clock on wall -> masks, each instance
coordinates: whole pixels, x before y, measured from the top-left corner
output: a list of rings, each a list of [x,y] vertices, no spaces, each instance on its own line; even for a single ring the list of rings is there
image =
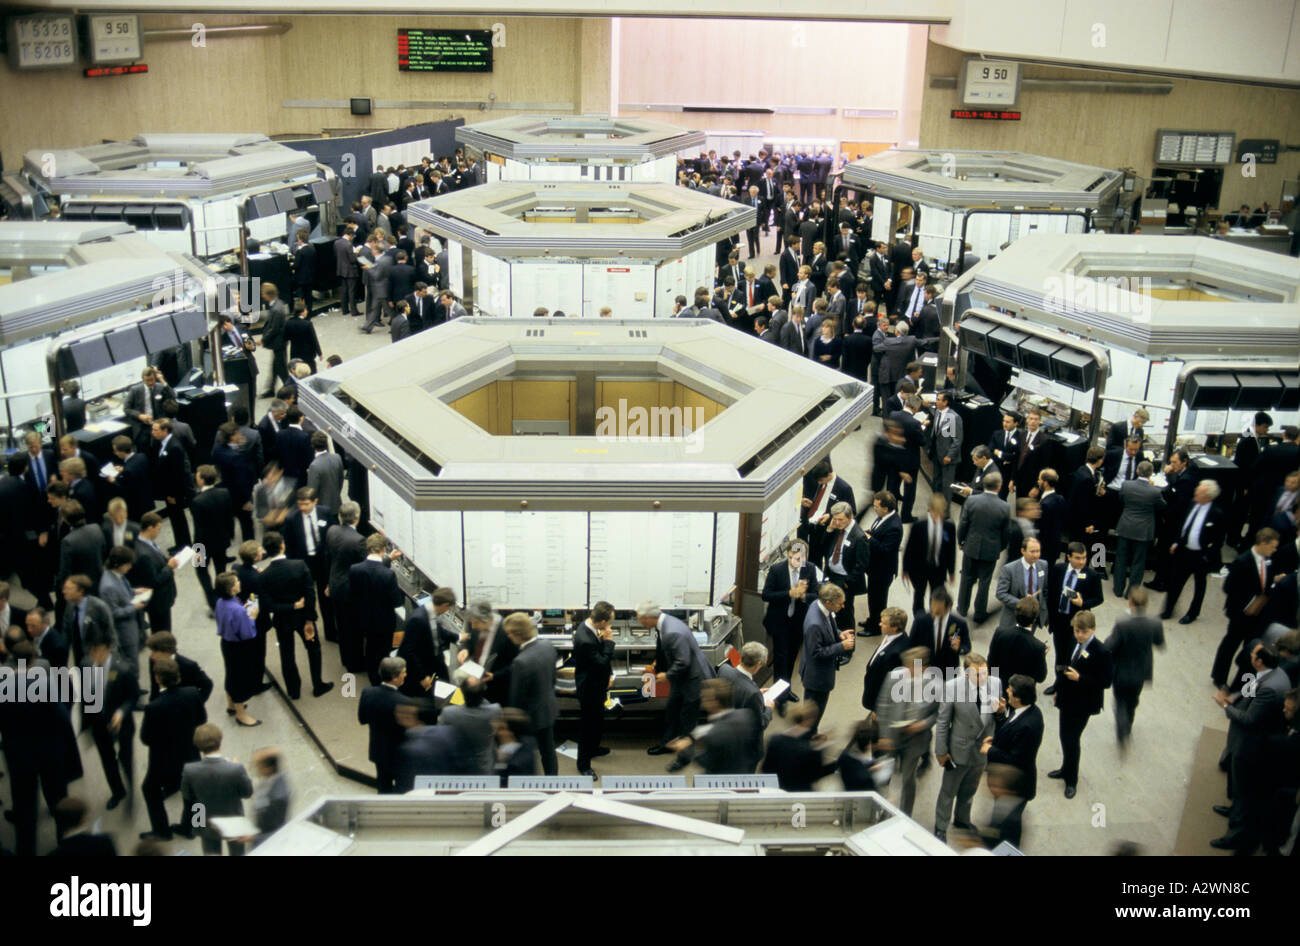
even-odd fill
[[[32,15],[8,17],[6,24],[10,67],[17,69],[36,69],[75,65],[78,60],[78,40],[74,17],[70,15]]]
[[[1020,85],[1020,63],[1012,62],[970,58],[965,61],[961,81],[961,103],[967,106],[998,107],[1009,107],[1017,105]]]
[[[85,33],[87,57],[92,64],[110,64],[134,62],[142,58],[142,43],[139,16],[126,14],[97,14],[85,16]]]

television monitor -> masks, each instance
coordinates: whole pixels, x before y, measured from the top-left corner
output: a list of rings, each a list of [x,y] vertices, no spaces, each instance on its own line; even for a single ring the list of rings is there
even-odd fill
[[[1237,395],[1233,405],[1234,409],[1258,411],[1275,409],[1281,396],[1282,390],[1281,382],[1275,373],[1236,372],[1236,377],[1239,387]]]
[[[995,329],[988,337],[991,356],[996,360],[1009,364],[1019,366],[1019,346],[1029,338],[1027,334],[1008,327],[1003,326]]]
[[[138,229],[150,229],[154,228],[153,215],[153,207],[149,205],[128,205],[124,212],[124,219],[126,223]]]
[[[113,358],[113,363],[118,364],[137,358],[142,357],[146,354],[145,346],[138,322],[115,329],[107,334],[108,346]]]
[[[400,71],[427,72],[449,71],[456,72],[491,72],[493,67],[493,34],[491,30],[415,29],[398,29],[398,65]]]
[[[186,226],[186,210],[183,206],[175,205],[162,205],[154,207],[153,216],[156,228],[160,230],[184,230]]]
[[[1184,391],[1184,399],[1189,407],[1194,410],[1226,410],[1232,407],[1236,400],[1239,390],[1237,379],[1232,373],[1225,372],[1219,373],[1193,373],[1188,379]]]
[[[994,324],[974,317],[968,317],[960,321],[960,328],[961,347],[968,352],[985,356],[990,356],[988,336],[996,327]]]
[[[1295,410],[1300,409],[1300,372],[1278,374],[1282,387],[1277,405],[1278,410]]]
[[[96,204],[93,210],[93,219],[98,220],[118,221],[122,220],[124,208],[122,205],[104,204]]]
[[[372,112],[372,100],[367,97],[355,97],[350,99],[350,111],[352,115],[370,115]]]
[[[1057,343],[1049,340],[1034,337],[1030,337],[1019,345],[1019,365],[1022,370],[1041,377],[1051,378],[1051,356],[1062,347]]]
[[[310,186],[313,201],[318,204],[324,203],[328,203],[334,199],[333,187],[329,181],[314,181]]]
[[[282,212],[289,212],[297,209],[297,203],[292,190],[287,188],[274,192],[274,200],[277,211]]]
[[[148,353],[152,354],[171,349],[180,344],[171,316],[162,316],[144,322],[140,327]]]
[[[1087,391],[1095,388],[1098,368],[1096,361],[1087,353],[1068,348],[1061,348],[1051,355],[1051,379],[1078,391]]]
[[[262,218],[272,216],[279,212],[277,206],[275,196],[272,192],[254,195],[251,200],[254,218]]]
[[[64,349],[71,361],[73,369],[68,376],[84,376],[111,367],[113,360],[106,338],[100,334],[71,344]]]
[[[208,320],[206,314],[200,309],[187,309],[174,313],[171,317],[179,343],[187,342],[206,337],[208,330]]]

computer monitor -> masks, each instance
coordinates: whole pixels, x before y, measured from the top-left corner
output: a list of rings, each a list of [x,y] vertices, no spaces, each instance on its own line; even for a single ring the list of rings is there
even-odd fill
[[[255,194],[251,200],[254,218],[262,218],[275,215],[279,212],[274,193]]]
[[[145,345],[138,324],[132,324],[118,328],[107,334],[108,347],[112,355],[113,363],[118,364],[137,358],[142,357],[146,354]]]
[[[170,316],[165,315],[145,322],[141,325],[141,332],[144,338],[147,351],[152,354],[168,350],[180,344],[173,321]]]

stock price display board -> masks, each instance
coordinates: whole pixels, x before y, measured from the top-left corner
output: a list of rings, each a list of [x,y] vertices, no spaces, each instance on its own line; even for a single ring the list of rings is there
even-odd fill
[[[492,72],[492,34],[490,30],[468,30],[398,29],[398,64],[401,71],[431,72],[437,71]]]

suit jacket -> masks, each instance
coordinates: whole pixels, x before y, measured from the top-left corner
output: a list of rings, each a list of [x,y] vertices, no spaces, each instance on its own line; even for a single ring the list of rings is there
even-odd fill
[[[92,589],[98,587],[106,554],[103,532],[99,526],[87,522],[68,533],[59,544],[59,566],[55,581],[56,591],[60,591],[64,580],[71,575],[84,574],[91,578]]]
[[[835,624],[833,615],[824,614],[820,606],[814,603],[807,610],[803,624],[803,647],[799,670],[804,689],[828,692],[834,688],[839,658],[847,655]]]
[[[175,788],[180,786],[184,766],[191,761],[197,761],[199,754],[193,743],[194,730],[208,720],[203,699],[194,687],[179,686],[167,689],[146,704],[140,732],[141,741],[150,749],[148,767],[148,773],[168,787]]]
[[[1090,567],[1085,566],[1080,579],[1076,582],[1075,590],[1081,596],[1083,603],[1081,607],[1075,606],[1072,601],[1061,601],[1070,567],[1066,561],[1054,563],[1051,569],[1048,592],[1048,612],[1054,628],[1067,627],[1075,614],[1081,610],[1093,610],[1100,606],[1105,597],[1100,576]]]
[[[993,636],[987,657],[989,666],[997,670],[999,677],[1008,682],[1013,675],[1022,674],[1029,676],[1039,683],[1043,682],[1047,676],[1046,653],[1047,645],[1036,638],[1031,630],[1018,627],[1007,629],[999,628]]]
[[[289,320],[284,329],[284,334],[288,348],[288,356],[292,359],[300,359],[312,363],[323,354],[315,328],[311,321],[305,318],[297,317]]]
[[[828,485],[829,492],[826,496],[825,508],[827,512],[835,504],[841,502],[847,503],[854,511],[855,518],[857,509],[854,492],[850,484],[845,480],[837,475]],[[815,501],[820,485],[815,480],[809,478],[805,480],[803,491],[803,497]],[[812,507],[801,510],[801,520],[806,522]]]
[[[881,354],[880,383],[886,389],[890,389],[906,375],[906,365],[916,359],[917,339],[909,334],[902,336],[889,336],[875,346]]]
[[[727,662],[719,668],[719,678],[724,679],[731,683],[733,695],[733,709],[743,713],[750,713],[753,722],[751,750],[753,766],[745,771],[752,772],[757,767],[763,756],[763,732],[770,724],[772,712],[768,706],[758,685],[746,673]]]
[[[275,455],[287,476],[298,482],[304,482],[307,470],[314,456],[314,452],[311,447],[309,434],[297,427],[282,426],[278,433],[274,434]]]
[[[1229,754],[1257,751],[1269,736],[1282,731],[1285,725],[1282,709],[1283,700],[1290,687],[1290,680],[1280,668],[1275,668],[1260,675],[1252,697],[1243,695],[1235,702],[1225,707],[1225,713],[1230,722],[1226,746]]]
[[[982,492],[973,495],[964,503],[958,527],[957,537],[963,548],[964,554],[979,561],[997,561],[1006,545],[1010,516],[1010,509],[1007,503],[995,494]]]
[[[400,312],[396,312],[392,318],[389,325],[390,331],[390,341],[397,342],[409,337],[412,333],[412,329],[408,317]]]
[[[1087,464],[1083,464],[1074,473],[1070,483],[1066,518],[1069,536],[1071,540],[1088,543],[1088,535],[1084,530],[1090,525],[1100,529],[1101,500],[1096,493],[1099,474],[1094,472]],[[1095,532],[1092,535],[1099,539],[1103,538]]]
[[[280,433],[285,429],[282,423],[278,430],[269,410],[258,423],[257,428],[262,445],[264,459],[268,462],[272,460],[279,460],[279,453],[277,442]],[[256,472],[261,476],[261,469]]]
[[[234,511],[230,492],[222,487],[217,486],[198,492],[190,505],[194,520],[194,537],[196,542],[204,544],[209,550],[226,552],[234,537]]]
[[[913,581],[921,580],[931,562],[930,533],[930,516],[923,516],[914,521],[907,533],[907,543],[902,552],[902,571]],[[952,520],[945,519],[940,525],[939,569],[949,577],[957,570],[957,529]]]
[[[1104,484],[1110,489],[1110,483],[1121,473],[1122,469],[1126,469],[1128,458],[1123,448],[1111,448],[1106,454],[1102,467],[1102,476]],[[1144,461],[1149,461],[1150,457],[1140,449],[1132,463],[1135,479],[1137,466]]]
[[[1008,432],[1000,429],[991,436],[987,445],[993,453],[993,460],[1003,475],[1003,495],[1016,479],[1016,467],[1023,438],[1023,432],[1018,428]]]
[[[864,686],[862,700],[863,707],[874,711],[878,710],[879,696],[891,671],[901,666],[901,654],[911,645],[907,633],[897,635],[888,643],[883,639],[874,654],[869,658],[864,675]]]
[[[303,513],[294,505],[286,516],[282,531],[285,555],[289,558],[307,560],[308,556]],[[331,508],[326,506],[323,502],[318,502],[313,514],[317,524],[316,530],[318,538],[316,550],[317,561],[324,561],[327,551],[327,543],[328,531],[337,525],[337,518]]]
[[[55,668],[68,666],[70,646],[66,634],[62,632],[58,626],[50,626],[48,630],[40,637],[36,643],[38,655]],[[15,620],[12,614],[14,610],[11,606],[11,621]]]
[[[128,422],[135,430],[143,426],[136,415],[143,413],[149,414],[156,419],[163,416],[161,408],[163,401],[176,398],[172,388],[164,382],[158,381],[150,391],[142,381],[133,385],[128,391],[123,408],[123,412]]]
[[[758,724],[751,714],[742,710],[728,709],[708,719],[706,730],[694,741],[693,758],[708,774],[745,774],[753,772],[761,757],[754,756],[756,736],[761,745],[761,734],[757,734]]]
[[[1009,706],[1006,714],[997,720],[992,745],[987,757],[988,764],[1001,764],[1010,765],[1022,773],[1018,794],[1026,800],[1032,800],[1036,795],[1036,757],[1043,738],[1044,726],[1042,711],[1035,704],[1024,708],[1013,720],[1008,721],[1011,711]]]
[[[331,510],[339,510],[342,500],[342,493],[345,470],[343,458],[336,453],[327,450],[316,455],[308,466],[306,484],[316,490],[320,505]]]
[[[1156,537],[1157,525],[1157,514],[1167,506],[1160,488],[1141,478],[1123,482],[1120,491],[1120,499],[1124,507],[1116,527],[1118,537],[1147,543]]]
[[[402,593],[392,570],[386,563],[367,559],[350,567],[348,575],[348,600],[353,606],[357,626],[362,629],[367,637],[379,641],[386,637],[390,640],[396,624],[396,616],[394,609],[402,604]]]
[[[308,243],[295,245],[292,253],[293,265],[294,284],[299,287],[309,289],[314,285],[315,279],[316,249],[309,241]]]
[[[937,414],[931,426],[930,435],[933,455],[937,464],[945,457],[950,458],[950,465],[954,466],[961,464],[964,435],[964,423],[960,415],[953,409],[941,414]]]
[[[243,799],[253,796],[253,786],[244,765],[216,756],[208,756],[184,765],[181,778],[181,789],[184,811],[191,812],[195,804],[202,804],[208,820],[200,834],[210,839],[220,839],[220,832],[210,823],[213,817],[240,817],[244,814]]]
[[[768,569],[761,592],[762,600],[768,603],[763,620],[764,628],[774,637],[784,634],[798,633],[802,635],[805,614],[817,597],[816,567],[810,562],[805,562],[799,573],[799,578],[807,581],[807,589],[804,595],[794,601],[794,612],[790,615],[790,571],[788,562],[779,562]]]
[[[400,705],[410,705],[412,701],[403,695],[394,687],[387,685],[367,686],[363,691],[358,706],[358,723],[369,726],[368,758],[378,766],[392,766],[396,763],[397,751],[405,736],[405,728],[396,721],[395,710]]]
[[[614,640],[602,640],[584,621],[573,631],[573,649],[572,656],[575,673],[575,683],[579,703],[584,706],[603,706],[612,674],[610,666],[615,649]]]
[[[703,680],[712,678],[714,674],[689,627],[678,618],[665,614],[657,648],[656,663],[659,670],[667,674],[670,684],[683,686],[697,694],[699,685]],[[659,661],[659,652],[662,652],[663,660]]]
[[[865,331],[850,330],[843,336],[841,369],[844,373],[866,382],[873,352],[871,336]]]
[[[1004,564],[999,574],[996,587],[996,597],[1003,605],[999,627],[1005,629],[1012,629],[1016,627],[1015,609],[1020,599],[1028,594],[1024,561],[1020,556]],[[1048,622],[1048,607],[1049,567],[1041,558],[1032,565],[1036,576],[1035,585],[1035,595],[1039,603],[1039,623],[1045,626]]]
[[[869,525],[869,531],[865,533],[867,537],[867,551],[868,557],[866,573],[870,582],[882,581],[887,584],[895,577],[898,571],[899,556],[903,535],[903,527],[899,514],[895,511],[886,518],[877,520]]]
[[[458,636],[446,630],[431,618],[430,612],[425,607],[418,607],[406,620],[403,627],[402,641],[396,653],[407,662],[406,684],[402,691],[413,697],[424,697],[426,693],[420,684],[427,676],[446,681],[450,677],[442,652],[448,645],[456,643]]]
[[[1078,653],[1069,660],[1068,666],[1078,672],[1079,678],[1076,682],[1062,674],[1057,684],[1056,706],[1062,713],[1068,711],[1093,715],[1100,713],[1104,705],[1104,691],[1111,686],[1113,679],[1113,662],[1109,651],[1095,634],[1084,648],[1078,649]]]
[[[329,590],[331,599],[336,605],[349,599],[349,571],[352,566],[358,564],[366,559],[365,540],[353,526],[341,525],[328,530],[325,535],[325,545],[330,562]]]
[[[414,292],[415,274],[414,267],[407,263],[395,263],[389,270],[389,281],[387,298],[397,300],[403,299]]]
[[[1105,646],[1112,656],[1114,685],[1117,689],[1131,689],[1140,688],[1153,677],[1153,646],[1165,647],[1165,639],[1162,624],[1159,620],[1137,614],[1118,621]]]
[[[984,478],[993,473],[1003,473],[996,461],[990,460],[982,469],[975,467],[970,484],[972,491],[972,495],[985,492],[984,483]],[[1006,485],[1004,476],[1004,486]]]
[[[173,497],[180,506],[187,506],[194,492],[194,488],[189,458],[179,440],[174,435],[168,439],[165,452],[160,441],[151,441],[153,466],[152,471],[155,498]]]
[[[283,300],[277,299],[268,309],[268,314],[262,333],[262,343],[265,348],[272,351],[284,351],[287,341],[285,337],[285,327],[289,320],[289,311]]]
[[[965,766],[985,763],[980,750],[985,738],[995,733],[995,712],[1000,694],[1000,682],[994,677],[990,677],[981,695],[976,693],[975,684],[963,675],[949,680],[944,684],[944,700],[939,704],[935,733],[935,756],[950,755],[957,766]]]
[[[63,619],[63,632],[74,652],[79,650],[83,653],[95,644],[106,643],[115,650],[117,649],[117,636],[112,613],[107,605],[95,595],[87,595],[84,600],[85,604],[84,618],[78,623],[77,618],[77,609],[70,605],[66,608]]]
[[[1223,585],[1225,602],[1224,613],[1232,620],[1243,618],[1258,623],[1262,618],[1262,614],[1254,619],[1244,616],[1244,609],[1256,595],[1269,593],[1273,587],[1274,578],[1277,572],[1276,564],[1272,560],[1265,566],[1266,580],[1262,587],[1259,573],[1256,567],[1252,548],[1248,549],[1228,565],[1228,572]]]
[[[214,689],[214,683],[195,660],[175,653],[171,658],[177,663],[180,673],[180,681],[179,686],[183,688],[192,688],[197,691],[205,704]],[[151,684],[150,695],[151,700],[157,697],[160,691],[157,683],[154,679]]]
[[[317,614],[313,579],[306,562],[285,557],[271,561],[261,573],[260,583],[262,596],[259,603],[273,621],[286,628],[296,626],[296,622],[315,621]],[[306,598],[304,608],[295,610],[293,604],[301,598]]]
[[[1222,565],[1222,547],[1226,534],[1226,516],[1221,508],[1216,504],[1212,504],[1202,524],[1199,538],[1200,552],[1196,553],[1189,548],[1185,550],[1196,555],[1210,571],[1217,571]],[[1172,525],[1171,544],[1183,546],[1190,540],[1190,531],[1184,538],[1184,530],[1188,529],[1189,524],[1187,520],[1195,503],[1184,511],[1182,519]],[[1242,605],[1248,602],[1248,597]]]
[[[1059,556],[1062,542],[1062,534],[1068,506],[1066,498],[1054,489],[1049,495],[1040,498],[1040,516],[1038,522],[1038,535],[1042,548],[1042,558],[1050,564],[1054,563]]]
[[[776,734],[769,740],[761,772],[777,775],[780,787],[787,792],[812,792],[815,782],[834,771],[836,766],[834,762],[828,764],[823,762],[821,749],[812,743],[813,731],[793,732],[788,730]]]
[[[934,618],[929,612],[919,614],[914,618],[909,636],[909,647],[925,647],[931,651],[931,665],[941,671],[960,668],[962,656],[970,652],[972,644],[968,624],[963,618],[953,612],[949,613],[944,629],[944,641],[936,642],[936,630]],[[954,651],[949,643],[954,635],[959,639],[959,649]]]
[[[921,745],[928,746],[931,739],[931,730],[937,720],[939,704],[930,688],[922,684],[915,687],[909,671],[900,665],[890,671],[877,695],[876,709],[881,737],[891,739],[897,751],[903,752]],[[920,732],[908,733],[906,727],[920,722],[924,727]]]
[[[523,646],[511,664],[511,669],[508,705],[519,708],[528,713],[535,732],[545,730],[553,725],[558,714],[555,686],[557,656],[554,647],[547,641],[535,638]]]
[[[138,641],[141,630],[141,616],[144,612],[136,608],[132,602],[133,593],[123,582],[122,576],[105,570],[97,587],[99,597],[110,611],[114,624],[116,641],[120,647],[123,640]]]
[[[86,521],[92,523],[98,521],[101,512],[94,483],[88,478],[83,478],[77,480],[70,485],[69,492],[70,498],[75,500],[81,504],[86,514]],[[88,476],[95,476],[100,464],[88,453],[82,450],[82,457],[87,466]]]

